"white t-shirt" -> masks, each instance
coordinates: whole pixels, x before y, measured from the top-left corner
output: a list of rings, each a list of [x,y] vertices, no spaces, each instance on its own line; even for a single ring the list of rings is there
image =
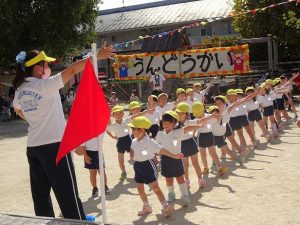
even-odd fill
[[[199,92],[201,93],[195,92],[194,93],[194,101],[197,101],[204,102],[204,97],[206,93],[206,91],[204,90],[202,91]]]
[[[135,137],[133,140],[131,146],[131,148],[134,152],[134,161],[143,162],[154,158],[156,153],[159,153],[162,148],[163,150],[163,147],[156,142],[147,135],[145,135],[145,136],[142,140],[138,141]]]
[[[186,102],[189,106],[189,113],[192,113],[192,106],[194,102],[195,101],[192,101],[189,97],[186,101]]]
[[[104,134],[100,135],[100,142],[101,142],[100,144],[98,138],[98,137],[92,139],[82,144],[82,146],[85,146],[86,150],[91,151],[98,151],[99,149],[99,144],[102,145],[103,140],[104,136]]]
[[[257,100],[253,101],[255,100],[251,100],[246,103],[247,107],[248,112],[249,111],[252,111],[258,109],[259,109],[259,102]]]
[[[247,105],[248,104],[244,103],[243,104],[236,107],[232,109],[230,113],[229,113],[231,118],[237,117],[243,115],[247,115],[248,113],[247,109]],[[234,103],[229,103],[228,106],[230,106]]]
[[[156,75],[152,75],[149,81],[153,84],[153,90],[162,90],[163,88],[163,82],[166,80],[164,76],[160,74],[154,74]]]
[[[111,134],[112,132],[116,135],[115,136],[119,138],[129,135],[129,126],[127,124],[131,122],[131,117],[126,117],[128,118],[123,119],[121,123],[115,122],[109,125],[108,124],[107,131],[109,131]]]
[[[184,133],[182,137],[182,141],[187,140],[191,138],[193,138],[194,134],[194,132],[193,131],[189,131],[189,132]],[[197,120],[186,120],[183,125],[184,125],[184,127],[197,125]]]
[[[14,107],[22,110],[25,118],[29,125],[28,134],[27,146],[31,147],[60,142],[64,133],[65,125],[65,120],[59,92],[60,88],[65,87],[60,72],[58,74],[47,79],[41,79],[30,77],[25,80],[29,82],[24,82],[16,91],[13,103]]]
[[[156,137],[156,141],[157,143],[162,145],[164,149],[165,149],[174,154],[179,154],[181,151],[181,144],[182,138],[184,133],[183,128],[179,128],[181,129],[175,129],[167,133],[163,130],[164,131],[159,131]]]
[[[226,126],[229,122],[230,118],[229,112],[228,114],[227,110],[224,110],[223,114],[222,112],[222,117],[221,121],[215,121],[217,122],[213,124],[212,131],[214,136],[224,136],[226,132]]]
[[[198,129],[197,128],[198,133],[207,133],[212,132],[213,127],[214,127],[217,122],[217,119],[216,118],[212,118],[208,120],[204,126]],[[211,115],[209,114],[205,114],[204,117],[205,118],[209,117]],[[196,119],[194,120],[199,120],[197,119]]]
[[[160,118],[160,114],[158,110],[156,109],[155,111],[151,113],[147,113],[146,116],[150,121],[151,121],[152,125],[159,124]]]
[[[261,95],[258,96],[257,99],[260,104],[264,107],[272,106],[273,104],[273,100],[277,99],[276,98],[275,94],[273,93],[275,92],[270,92],[267,96],[267,94],[263,96]]]
[[[161,117],[166,111],[169,111],[173,109],[174,107],[174,103],[168,102],[164,107],[160,107],[158,104],[157,109],[159,112]]]

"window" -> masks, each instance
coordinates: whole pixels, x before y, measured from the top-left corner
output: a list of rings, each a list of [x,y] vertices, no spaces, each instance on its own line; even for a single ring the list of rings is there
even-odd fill
[[[212,28],[211,27],[207,27],[205,28],[204,28],[200,30],[201,36],[212,36]]]
[[[207,32],[206,27],[205,29],[201,29],[201,36],[206,36],[207,34]]]
[[[115,36],[111,36],[111,38],[112,42],[116,42],[116,37]]]

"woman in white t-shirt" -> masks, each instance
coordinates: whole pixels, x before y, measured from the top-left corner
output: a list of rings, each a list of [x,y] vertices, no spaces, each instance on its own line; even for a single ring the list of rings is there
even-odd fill
[[[36,216],[55,217],[51,201],[50,192],[52,187],[64,218],[78,219],[85,220],[85,216],[80,198],[78,194],[76,179],[73,165],[70,153],[62,159],[58,165],[56,165],[56,157],[65,127],[65,121],[59,91],[73,76],[83,70],[87,59],[76,62],[61,72],[51,77],[50,78],[51,70],[48,64],[56,59],[48,57],[43,51],[40,52],[35,50],[27,53],[22,51],[16,58],[17,62],[17,73],[13,83],[16,91],[13,103],[16,113],[29,123],[27,146],[27,155],[29,164],[31,188],[35,212]],[[97,56],[98,59],[104,59],[114,55],[112,53],[112,47],[107,47],[103,45]]]

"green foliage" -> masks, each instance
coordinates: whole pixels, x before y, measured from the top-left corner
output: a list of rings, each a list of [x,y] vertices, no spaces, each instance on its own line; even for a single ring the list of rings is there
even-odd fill
[[[97,10],[100,0],[13,0],[0,0],[0,35],[1,39],[0,46],[0,67],[6,67],[13,64],[15,60],[15,56],[22,50],[28,51],[34,49],[45,50],[47,54],[57,57],[62,57],[81,49],[88,45],[95,39],[95,19],[98,14]]]
[[[199,47],[203,48],[220,47],[225,47],[237,45],[238,38],[236,37],[221,37],[215,36],[217,37],[208,38],[201,41],[201,46]]]
[[[278,37],[279,47],[279,56],[281,61],[296,60],[300,60],[300,47],[299,43],[300,33],[300,7],[294,2],[269,9],[262,10],[258,10],[252,13],[248,13],[243,15],[234,17],[234,22],[233,24],[236,32],[240,33],[243,38],[265,37],[269,34]],[[262,8],[277,3],[282,2],[282,0],[235,0],[234,11],[237,13],[259,8]]]

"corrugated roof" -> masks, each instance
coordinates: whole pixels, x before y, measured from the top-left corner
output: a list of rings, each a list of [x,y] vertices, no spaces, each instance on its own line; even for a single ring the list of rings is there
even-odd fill
[[[181,24],[184,23],[203,20],[211,18],[225,17],[229,15],[232,10],[232,6],[228,3],[231,0],[200,0],[198,1],[194,1],[148,8],[128,11],[126,9],[122,12],[101,15],[97,17],[96,24],[96,32],[101,33],[105,33],[117,31],[124,31],[142,28],[153,27],[163,25]]]

